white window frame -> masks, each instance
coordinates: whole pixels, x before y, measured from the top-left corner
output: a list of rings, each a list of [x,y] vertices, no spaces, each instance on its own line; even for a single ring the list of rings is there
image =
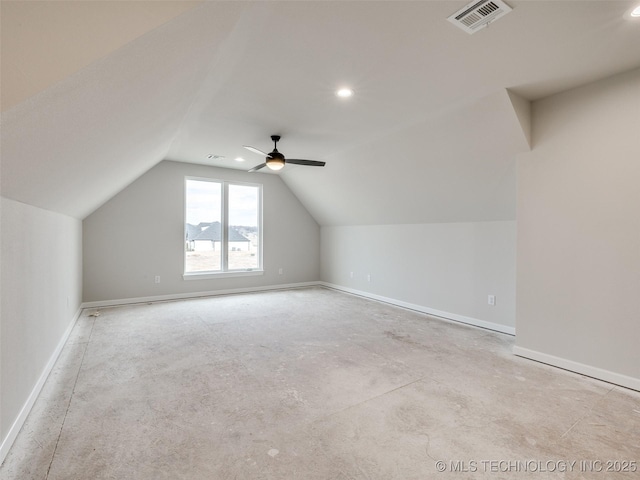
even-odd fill
[[[219,278],[264,275],[263,263],[263,184],[223,180],[204,177],[200,177],[186,176],[184,180],[184,212],[183,221],[184,225],[183,242],[183,280],[197,280]],[[194,181],[203,181],[220,184],[222,192],[221,199],[221,267],[220,271],[186,272],[187,263],[186,259],[187,255],[186,245],[184,241],[187,231],[187,182],[191,180]],[[229,233],[228,212],[229,186],[231,185],[258,187],[258,223],[257,227],[258,233],[258,264],[257,268],[228,270],[228,243]]]

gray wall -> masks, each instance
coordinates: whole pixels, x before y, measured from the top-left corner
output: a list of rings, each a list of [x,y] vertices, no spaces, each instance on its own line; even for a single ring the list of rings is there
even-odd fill
[[[66,331],[70,327],[81,304],[82,271],[81,262],[82,236],[81,221],[69,217],[14,201],[3,197],[1,201],[1,279],[0,372],[0,431],[3,442],[44,372]]]
[[[516,353],[640,389],[640,68],[536,102],[533,106],[534,149],[519,157],[518,176],[517,323]]]
[[[322,280],[335,285],[447,313],[450,319],[460,316],[513,328],[515,321],[515,263],[516,229],[514,220],[491,222],[333,227],[323,227],[321,236]],[[489,306],[486,301],[489,294],[496,295],[496,306]]]
[[[320,233],[319,226],[277,175],[255,173],[168,161],[164,161],[150,170],[89,216],[83,222],[84,287],[83,294],[84,302],[115,300],[153,296],[183,294],[242,288],[252,288],[319,280],[319,251]],[[193,176],[263,184],[263,209],[264,275],[200,280],[183,280],[184,219],[184,176]],[[154,284],[155,275],[161,276],[161,283]],[[278,274],[279,268],[283,268],[283,275]]]

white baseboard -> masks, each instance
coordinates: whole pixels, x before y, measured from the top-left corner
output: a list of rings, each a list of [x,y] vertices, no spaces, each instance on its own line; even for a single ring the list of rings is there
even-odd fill
[[[573,372],[637,391],[640,391],[640,379],[631,377],[599,368],[541,352],[517,346],[513,346],[513,352],[515,355]]]
[[[313,281],[311,282],[304,282],[266,286],[218,290],[212,291],[181,293],[142,297],[137,297],[99,301],[85,302],[80,306],[84,308],[100,308],[142,303],[188,299],[233,294],[306,287],[313,286],[322,286],[386,303],[435,316],[445,319],[511,335],[515,335],[515,328],[482,320],[442,311],[398,300],[321,281]]]
[[[319,282],[320,285],[333,289],[375,300],[438,317],[447,320],[474,326],[511,335],[515,335],[515,328],[453,313],[447,312],[382,296],[326,282]]]
[[[75,315],[62,336],[39,378],[18,415],[0,446],[0,465],[1,465],[18,435],[26,420],[44,385],[67,341],[74,327],[82,312],[82,308],[79,308]]]
[[[94,308],[118,306],[124,305],[165,301],[188,299],[232,294],[245,293],[307,287],[320,285],[320,282],[304,282],[264,286],[248,287],[199,292],[194,292],[130,298],[87,302],[82,303],[81,308]]]

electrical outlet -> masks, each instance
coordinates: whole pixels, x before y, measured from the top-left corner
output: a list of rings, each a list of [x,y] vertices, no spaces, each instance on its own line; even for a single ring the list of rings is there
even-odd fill
[[[278,274],[281,275],[283,274],[283,269],[281,266],[278,271]]]
[[[354,272],[350,272],[350,278],[353,278],[354,276]]]
[[[488,304],[492,306],[495,306],[496,304],[496,296],[494,295],[488,295]]]
[[[371,274],[368,274],[367,277],[367,281],[370,282],[371,282]]]
[[[161,276],[157,275],[155,277],[155,283],[158,284],[159,284],[161,280],[160,281],[160,277]]]

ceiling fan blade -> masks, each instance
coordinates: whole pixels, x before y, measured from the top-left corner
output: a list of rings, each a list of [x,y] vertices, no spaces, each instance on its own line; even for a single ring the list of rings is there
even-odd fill
[[[285,162],[286,163],[301,165],[312,166],[318,166],[320,167],[325,166],[326,162],[322,161],[307,160],[299,159],[286,159]]]
[[[259,165],[255,167],[254,167],[247,172],[250,173],[254,172],[263,168],[268,164],[264,163]]]
[[[244,148],[248,150],[258,154],[266,157],[270,155],[254,147],[246,145],[243,145]]]

